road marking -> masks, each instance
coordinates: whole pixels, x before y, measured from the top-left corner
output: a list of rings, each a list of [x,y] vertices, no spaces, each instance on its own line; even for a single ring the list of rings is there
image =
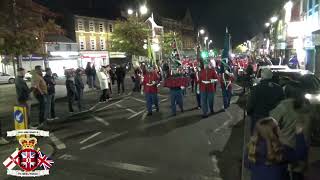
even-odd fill
[[[239,98],[239,96],[233,96],[230,102],[230,104],[234,104],[238,102]]]
[[[147,103],[145,102],[147,101],[143,100],[133,97],[131,97],[131,99],[144,103]]]
[[[128,98],[124,98],[124,99],[118,101],[110,104],[104,107],[98,109],[93,112],[101,111],[109,107],[117,104],[127,99]]]
[[[125,135],[128,134],[128,131],[126,131],[121,133],[115,134],[105,139],[103,139],[91,144],[80,148],[80,150],[84,150],[95,146],[99,144],[105,143],[105,142],[113,140],[117,138]]]
[[[95,137],[101,134],[101,132],[98,132],[96,133],[81,141],[80,144],[82,144]]]
[[[100,103],[97,103],[89,109],[91,111],[96,108],[99,104]]]
[[[53,142],[57,149],[62,150],[60,149],[65,149],[66,147],[66,145],[52,133],[51,132],[49,137],[52,142]]]
[[[68,161],[76,160],[77,158],[73,156],[68,154],[65,154],[61,156],[57,159],[69,160]]]
[[[138,165],[126,163],[116,162],[109,162],[107,163],[103,163],[104,165],[109,167],[121,169],[125,170],[138,172],[145,173],[149,173],[151,174],[155,172],[156,170],[155,168],[149,167]]]
[[[93,115],[90,116],[92,117],[97,121],[105,125],[105,126],[109,126],[110,124],[108,122],[101,118],[97,116]]]
[[[214,154],[211,158],[211,160],[213,164],[213,171],[219,175],[220,177],[220,170],[218,166],[218,161],[215,155]]]
[[[141,110],[143,111],[138,112],[135,114],[134,114],[127,119],[131,119],[139,115],[145,111],[146,110]]]
[[[126,110],[134,114],[135,114],[139,113],[129,108],[126,108]]]
[[[116,104],[114,105],[120,108],[123,107],[123,106],[119,104]]]
[[[168,96],[160,94],[158,94],[158,96],[163,97],[168,97]]]
[[[161,100],[160,103],[168,100],[168,98]]]

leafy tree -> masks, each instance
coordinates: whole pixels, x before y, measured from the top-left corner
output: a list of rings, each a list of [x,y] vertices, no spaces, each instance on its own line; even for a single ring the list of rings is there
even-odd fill
[[[146,41],[150,32],[149,28],[148,27],[145,22],[143,22],[140,18],[134,17],[130,17],[126,20],[118,20],[116,21],[114,31],[111,37],[112,46],[111,47],[111,51],[126,52],[129,56],[132,55],[146,56],[147,55],[147,51],[143,48],[146,43]]]
[[[53,20],[43,21],[42,16],[39,14],[34,12],[26,5],[26,1],[6,0],[1,0],[0,5],[0,54],[6,55],[10,58],[13,63],[14,68],[14,72],[16,75],[15,69],[15,65],[18,61],[18,67],[21,66],[21,58],[23,55],[27,55],[35,53],[45,56],[44,39],[46,34],[60,31],[60,28],[55,24]]]
[[[167,58],[171,57],[172,52],[173,48],[172,49],[172,44],[175,38],[175,41],[176,39],[178,49],[182,47],[182,43],[181,36],[179,33],[176,33],[171,31],[169,32],[165,32],[162,38],[162,42],[161,44],[163,56]]]

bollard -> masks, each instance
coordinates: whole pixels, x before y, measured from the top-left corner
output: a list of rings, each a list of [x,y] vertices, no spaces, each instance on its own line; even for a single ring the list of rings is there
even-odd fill
[[[14,122],[15,130],[21,130],[28,129],[28,115],[27,106],[19,105],[15,106],[14,107],[14,112],[13,114],[14,118]],[[17,136],[18,141],[21,137],[27,137],[24,135],[20,136]]]

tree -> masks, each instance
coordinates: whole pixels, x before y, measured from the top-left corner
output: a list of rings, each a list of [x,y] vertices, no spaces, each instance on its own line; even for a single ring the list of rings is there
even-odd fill
[[[146,56],[148,51],[143,48],[147,41],[150,31],[148,27],[145,22],[143,22],[140,18],[134,17],[129,17],[126,21],[122,20],[117,20],[115,24],[115,27],[113,33],[111,37],[112,46],[111,47],[111,51],[124,52],[126,52],[129,56],[133,55]]]
[[[0,5],[0,53],[9,57],[13,63],[14,69],[14,74],[16,75],[15,67],[17,62],[19,68],[21,66],[21,62],[22,56],[31,54],[36,53],[45,56],[44,47],[44,38],[47,33],[54,32],[59,32],[60,28],[55,24],[53,20],[43,21],[41,14],[32,11],[27,5],[26,1],[21,1],[9,0],[1,0]]]
[[[176,40],[177,47],[178,49],[182,47],[181,45],[182,45],[181,35],[178,33],[176,33],[171,31],[169,32],[165,32],[162,38],[162,44],[161,42],[162,52],[165,58],[167,58],[171,57],[172,51],[172,43]]]

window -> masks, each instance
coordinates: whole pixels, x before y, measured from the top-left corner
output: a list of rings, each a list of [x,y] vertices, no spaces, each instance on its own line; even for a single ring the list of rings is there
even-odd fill
[[[111,24],[109,24],[109,32],[113,32],[113,25]]]
[[[59,51],[60,49],[60,47],[58,43],[57,45],[54,46],[56,47],[54,47],[56,51]]]
[[[309,0],[308,3],[308,15],[310,16],[315,13],[319,11],[319,0]]]
[[[90,32],[94,32],[95,30],[94,21],[89,21],[89,30]]]
[[[79,37],[79,46],[80,50],[85,50],[86,49],[86,45],[85,38],[83,37]]]
[[[91,50],[96,50],[96,40],[93,38],[90,39],[90,44]]]
[[[77,23],[78,23],[78,31],[84,31],[84,24],[83,20],[81,20],[79,19]]]
[[[101,37],[100,40],[100,48],[101,50],[105,50],[106,49],[105,44],[105,39]]]
[[[66,46],[66,50],[69,51],[71,51],[71,44],[67,44]]]
[[[99,32],[103,33],[104,31],[104,23],[100,23],[99,26]]]

